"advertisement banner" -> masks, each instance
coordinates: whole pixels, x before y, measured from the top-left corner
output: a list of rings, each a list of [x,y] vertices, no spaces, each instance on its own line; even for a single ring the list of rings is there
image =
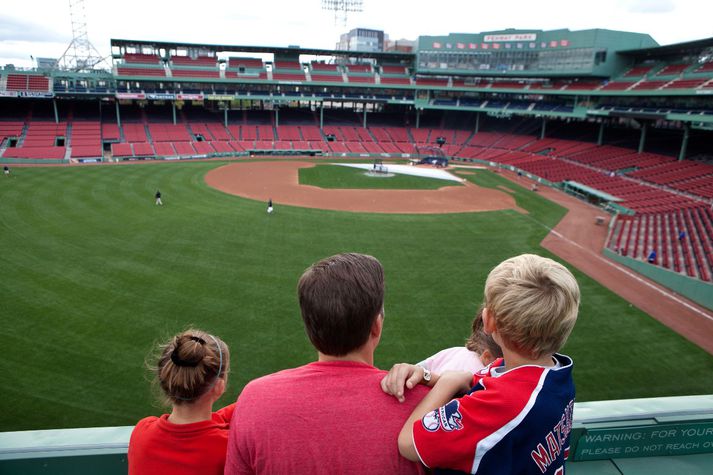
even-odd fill
[[[43,98],[51,98],[55,95],[51,92],[26,91],[19,91],[17,94],[18,97],[22,97]]]
[[[229,95],[211,94],[207,94],[206,96],[205,94],[205,99],[211,101],[231,101],[235,99],[235,95]]]
[[[146,94],[146,98],[150,100],[171,100],[175,99],[175,94],[171,93],[148,93],[150,94]]]
[[[178,93],[180,94],[176,94],[176,99],[180,100],[184,100],[201,101],[204,99],[204,94],[186,94]]]
[[[146,95],[143,93],[116,93],[116,98],[120,100],[131,99],[135,99],[142,100],[146,98]]]

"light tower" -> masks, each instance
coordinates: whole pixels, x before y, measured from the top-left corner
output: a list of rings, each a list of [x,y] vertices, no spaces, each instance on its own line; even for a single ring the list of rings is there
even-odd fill
[[[70,13],[70,17],[72,28],[72,40],[58,62],[59,67],[63,69],[75,71],[87,71],[95,69],[100,65],[106,61],[88,39],[85,4],[85,0],[69,0]]]
[[[335,23],[336,26],[340,21],[345,27],[347,24],[348,14],[354,12],[363,12],[363,0],[322,0],[322,10],[334,11]]]

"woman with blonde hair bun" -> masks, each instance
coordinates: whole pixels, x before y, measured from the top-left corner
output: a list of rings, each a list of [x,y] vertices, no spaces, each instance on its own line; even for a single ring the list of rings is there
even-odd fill
[[[229,367],[229,349],[221,339],[201,330],[190,329],[175,336],[159,347],[160,353],[157,365],[153,368],[158,383],[167,401],[172,407],[171,413],[158,417],[150,416],[139,421],[132,432],[128,452],[129,475],[168,473],[175,474],[222,474],[224,468],[229,427],[234,408],[234,403],[213,413],[213,405],[225,392]]]

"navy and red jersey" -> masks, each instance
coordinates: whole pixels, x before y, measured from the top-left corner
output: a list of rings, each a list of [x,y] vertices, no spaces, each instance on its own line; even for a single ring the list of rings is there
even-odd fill
[[[555,354],[555,367],[523,366],[505,371],[503,359],[499,359],[474,375],[472,392],[425,415],[423,419],[414,423],[413,442],[421,461],[429,468],[449,469],[472,474],[510,473],[539,475],[564,473],[564,462],[568,455],[575,390],[572,377],[572,359],[566,356]]]

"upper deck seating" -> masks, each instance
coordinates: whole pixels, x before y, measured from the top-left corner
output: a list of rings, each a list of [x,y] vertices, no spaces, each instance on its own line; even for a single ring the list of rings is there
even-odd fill
[[[226,66],[230,69],[236,69],[243,68],[247,70],[252,69],[261,70],[265,68],[265,66],[262,59],[258,58],[231,57],[230,57],[228,60],[228,65]]]
[[[671,76],[680,74],[690,66],[690,64],[675,64],[669,65],[665,67],[656,73],[655,76]]]
[[[381,66],[382,74],[389,75],[408,75],[408,69],[404,66],[386,65]]]
[[[371,64],[348,64],[350,65],[346,65],[346,70],[347,68],[348,73],[373,73],[373,69]]]
[[[35,91],[40,92],[45,91],[49,91],[50,87],[50,83],[49,78],[41,75],[17,74],[13,73],[7,75],[7,91]]]
[[[637,66],[632,68],[626,72],[623,76],[627,78],[632,77],[640,77],[645,75],[653,69],[654,65],[644,65],[642,66]]]
[[[317,62],[313,61],[311,64],[311,70],[314,72],[331,72],[338,73],[338,65],[334,64],[330,64],[321,62]]]
[[[123,57],[124,62],[128,64],[147,64],[156,65],[160,64],[160,59],[157,55],[153,54],[126,53],[125,53]]]
[[[173,65],[182,66],[209,67],[217,67],[217,58],[212,56],[199,56],[194,58],[187,56],[183,56],[177,55],[171,57],[171,61]]]
[[[117,66],[117,76],[138,76],[161,77],[166,77],[166,71],[162,68],[141,68],[137,67]]]

